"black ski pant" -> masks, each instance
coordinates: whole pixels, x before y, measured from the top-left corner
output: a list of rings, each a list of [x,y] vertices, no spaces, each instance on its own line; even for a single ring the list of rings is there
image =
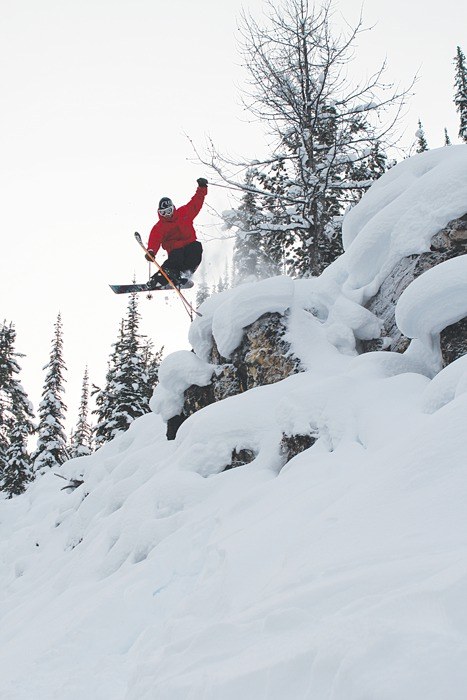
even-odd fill
[[[168,258],[162,265],[162,267],[170,277],[178,278],[182,277],[185,272],[191,275],[197,269],[201,262],[203,249],[200,241],[194,241],[183,247],[173,250],[168,254]],[[166,283],[165,277],[161,273],[157,273],[151,277],[153,281],[162,284]]]

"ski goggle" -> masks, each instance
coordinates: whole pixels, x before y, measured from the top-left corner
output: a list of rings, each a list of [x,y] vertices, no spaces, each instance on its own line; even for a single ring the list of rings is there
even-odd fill
[[[171,217],[174,212],[175,208],[173,204],[163,208],[161,208],[158,210],[162,217]]]

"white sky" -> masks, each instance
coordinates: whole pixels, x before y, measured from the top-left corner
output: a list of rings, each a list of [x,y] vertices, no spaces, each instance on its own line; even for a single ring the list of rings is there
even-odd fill
[[[2,166],[0,173],[2,249],[0,271],[0,317],[14,322],[18,333],[17,350],[28,355],[21,361],[23,383],[37,411],[56,315],[61,310],[64,327],[64,358],[68,368],[69,423],[75,423],[84,366],[88,363],[91,381],[102,384],[111,347],[128,298],[114,296],[106,284],[146,279],[149,270],[131,234],[138,229],[145,239],[156,218],[157,202],[162,195],[172,196],[176,204],[184,204],[194,192],[197,176],[210,174],[191,161],[193,155],[185,134],[201,145],[209,134],[221,149],[255,158],[264,149],[259,126],[248,125],[239,103],[239,88],[244,78],[236,45],[236,21],[242,5],[256,14],[262,6],[262,1],[174,0],[170,3],[151,0],[1,0],[0,147]],[[453,103],[453,59],[458,43],[467,51],[467,9],[464,3],[448,0],[443,5],[420,2],[369,0],[364,9],[365,23],[377,25],[360,39],[361,65],[371,71],[386,55],[392,79],[406,85],[417,70],[420,78],[405,119],[405,145],[410,142],[421,117],[430,147],[441,146],[445,125],[456,143],[458,122]],[[187,346],[188,318],[175,298],[158,295],[151,302],[141,296],[142,330],[169,351]],[[205,264],[215,280],[224,266],[213,220],[206,211],[197,219],[200,237],[205,243]],[[229,206],[227,191],[211,188],[208,201],[219,211]],[[352,24],[358,16],[360,3],[343,0],[337,6]]]

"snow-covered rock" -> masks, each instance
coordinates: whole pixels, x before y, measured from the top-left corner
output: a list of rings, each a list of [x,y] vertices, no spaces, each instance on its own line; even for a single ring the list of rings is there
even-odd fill
[[[467,148],[464,144],[446,150],[442,148],[430,150],[403,161],[383,175],[370,189],[357,207],[351,210],[344,219],[343,238],[348,276],[345,286],[348,293],[362,303],[366,303],[378,290],[382,282],[402,258],[429,250],[432,237],[452,220],[465,214],[467,205],[465,192]]]
[[[456,146],[428,151],[398,164],[376,182],[358,205],[350,211],[344,221],[343,235],[346,252],[317,279],[296,280],[280,277],[242,285],[207,300],[201,307],[203,315],[192,324],[189,337],[194,351],[204,362],[218,366],[209,387],[201,390],[197,382],[182,395],[173,395],[179,384],[174,382],[167,396],[163,386],[157,389],[153,408],[169,421],[168,435],[173,438],[182,421],[208,404],[252,388],[284,379],[294,372],[314,368],[313,351],[318,335],[324,346],[335,348],[336,354],[329,350],[338,365],[343,356],[374,350],[405,351],[411,336],[404,333],[405,323],[397,324],[394,310],[402,292],[408,288],[406,299],[412,298],[416,291],[410,291],[413,280],[431,268],[467,252],[467,146]],[[427,375],[432,376],[446,363],[459,357],[467,348],[467,321],[464,329],[463,310],[453,314],[447,313],[447,323],[441,322],[438,313],[433,314],[441,327],[424,335],[423,342],[414,343],[407,357],[423,366]],[[443,308],[447,300],[459,296],[455,290],[436,283],[434,294],[439,296],[439,303]],[[454,322],[462,325],[447,329],[441,342],[438,334]]]
[[[367,304],[367,308],[382,321],[382,331],[380,339],[362,342],[362,350],[367,351],[384,348],[402,352],[408,347],[409,339],[402,332],[396,323],[395,310],[398,301],[403,291],[420,275],[443,262],[467,253],[467,214],[451,221],[432,238],[429,251],[402,258],[382,283],[377,293]],[[454,339],[449,349],[446,334],[441,334],[441,347],[445,363],[451,362],[466,351],[467,347],[465,343],[467,336],[462,332],[461,337]]]
[[[233,324],[232,337],[236,336],[235,347],[231,347],[228,358],[223,356],[216,345],[220,335],[213,333],[207,357],[209,361],[205,362],[192,353],[178,354],[175,360],[171,355],[161,367],[160,382],[155,391],[151,404],[152,409],[167,421],[167,437],[173,439],[183,421],[197,411],[213,403],[256,387],[277,382],[300,370],[301,365],[297,357],[291,352],[290,343],[287,339],[287,320],[277,312],[262,313],[264,306],[262,291],[266,286],[259,282],[260,302],[257,308],[254,302],[255,284],[249,285],[250,315],[256,320],[243,327],[247,320],[242,313]],[[199,328],[194,323],[192,335],[199,338],[206,326],[203,304],[203,317]],[[189,385],[186,379],[195,360],[199,373]],[[281,298],[281,287],[287,278],[281,278],[275,293],[277,299]],[[282,305],[285,310],[293,304],[288,294]],[[177,362],[179,366],[180,376],[171,381],[171,367],[177,375]],[[221,346],[226,352],[227,344],[221,342]],[[274,286],[270,280],[269,288],[274,291]],[[222,338],[226,337],[228,332],[222,332]],[[201,347],[208,347],[202,342]]]
[[[337,700],[464,700],[467,681],[467,439],[467,368],[464,356],[443,369],[439,352],[439,335],[464,314],[464,259],[450,260],[418,277],[401,295],[396,318],[411,341],[405,352],[359,352],[361,344],[380,334],[381,319],[364,306],[380,282],[378,274],[428,245],[432,234],[413,220],[413,212],[423,213],[440,228],[461,215],[457,191],[440,198],[447,177],[467,191],[467,147],[450,147],[405,161],[385,175],[355,209],[347,229],[347,252],[316,280],[274,279],[209,299],[190,333],[194,352],[173,353],[162,366],[152,411],[94,454],[64,464],[60,473],[78,487],[62,491],[63,481],[50,472],[35,481],[21,497],[0,501],[0,698],[7,700],[109,700],[238,700],[330,699]],[[253,359],[250,381],[264,384],[216,397],[182,423],[174,440],[166,441],[164,418],[184,409],[191,390],[212,393],[213,381],[235,363],[235,353],[249,354],[246,339],[251,332]],[[402,245],[398,227],[409,236]],[[403,188],[411,191],[411,208]]]

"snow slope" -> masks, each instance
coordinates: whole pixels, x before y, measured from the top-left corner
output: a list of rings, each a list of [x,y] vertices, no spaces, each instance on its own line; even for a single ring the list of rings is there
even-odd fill
[[[413,340],[407,352],[356,354],[356,339],[378,336],[380,322],[360,305],[381,271],[407,252],[408,242],[395,238],[395,228],[412,231],[411,249],[429,246],[425,226],[415,235],[416,214],[441,226],[467,210],[467,146],[451,147],[418,155],[385,174],[350,215],[346,253],[317,280],[277,278],[225,292],[206,301],[189,334],[194,353],[177,352],[165,361],[151,406],[165,417],[179,407],[183,391],[192,381],[206,385],[215,369],[206,361],[212,336],[227,358],[241,338],[241,328],[268,310],[288,311],[288,338],[307,371],[270,386],[260,387],[202,409],[182,425],[175,441],[166,442],[163,419],[153,411],[92,456],[70,461],[60,469],[63,476],[84,478],[84,484],[71,493],[60,490],[65,482],[50,473],[38,479],[22,497],[0,502],[0,697],[4,700],[187,700],[441,700],[463,700],[467,683],[467,445],[467,366],[464,358],[441,370],[437,339],[443,323],[467,314],[460,297],[464,260],[450,261],[457,269],[435,268],[416,280],[402,295],[396,318]],[[279,446],[281,435],[312,431],[318,438],[314,445],[285,465]],[[250,448],[258,455],[251,464],[223,472],[234,449]],[[434,197],[454,169],[458,179],[450,180],[449,205]],[[412,187],[411,208],[405,206]]]

